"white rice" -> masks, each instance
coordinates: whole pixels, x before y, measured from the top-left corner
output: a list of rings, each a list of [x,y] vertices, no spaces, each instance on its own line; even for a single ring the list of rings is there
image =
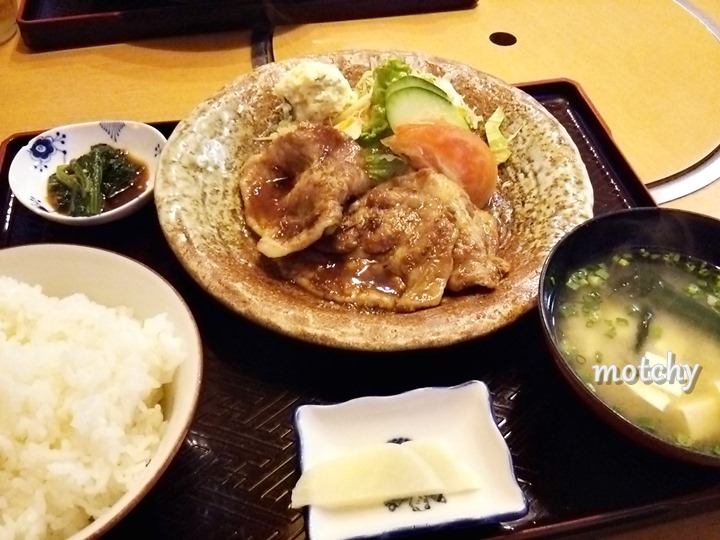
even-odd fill
[[[133,485],[154,453],[165,427],[161,405],[162,385],[171,381],[177,366],[186,358],[181,343],[165,313],[143,321],[134,319],[128,309],[103,307],[80,294],[61,299],[46,296],[39,289],[0,275],[0,539],[66,538],[81,529],[103,513]]]

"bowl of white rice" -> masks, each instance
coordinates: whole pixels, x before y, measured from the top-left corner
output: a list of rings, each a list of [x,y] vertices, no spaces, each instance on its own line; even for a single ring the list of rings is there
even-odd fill
[[[197,326],[187,305],[171,285],[151,269],[131,259],[109,251],[75,245],[39,244],[0,249],[0,539],[71,538],[75,540],[98,537],[124,517],[159,479],[183,443],[197,405],[202,373],[202,346]]]

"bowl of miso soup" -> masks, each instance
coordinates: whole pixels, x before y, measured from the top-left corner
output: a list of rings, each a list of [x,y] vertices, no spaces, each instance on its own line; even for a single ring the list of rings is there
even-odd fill
[[[633,441],[663,455],[698,464],[720,467],[720,221],[700,214],[671,209],[637,208],[597,216],[572,230],[550,252],[540,278],[539,309],[545,337],[562,376],[593,411]]]

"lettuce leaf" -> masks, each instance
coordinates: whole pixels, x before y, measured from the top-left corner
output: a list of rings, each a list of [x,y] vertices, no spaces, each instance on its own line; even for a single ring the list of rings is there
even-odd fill
[[[485,124],[485,133],[489,147],[495,158],[497,164],[503,163],[510,157],[511,153],[509,149],[509,140],[500,132],[500,126],[506,117],[502,107],[498,107],[488,119]]]
[[[409,75],[411,70],[409,65],[399,59],[394,58],[387,61],[386,63],[375,68],[373,72],[373,77],[374,81],[369,114],[369,119],[364,126],[358,141],[361,145],[366,146],[373,145],[382,138],[389,135],[391,131],[387,120],[385,99],[387,87],[392,83],[400,78]]]
[[[374,145],[364,149],[364,155],[366,171],[373,182],[378,183],[391,178],[403,172],[408,166],[406,162],[383,146]]]

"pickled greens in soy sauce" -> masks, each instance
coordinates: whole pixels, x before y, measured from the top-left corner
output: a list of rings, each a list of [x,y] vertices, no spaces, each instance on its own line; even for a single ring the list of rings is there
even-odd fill
[[[125,151],[106,144],[92,145],[90,151],[77,158],[72,159],[68,164],[60,165],[48,180],[48,197],[54,209],[63,214],[75,217],[92,216],[117,207],[127,202],[143,191],[147,182],[147,169],[145,165],[132,157]]]

